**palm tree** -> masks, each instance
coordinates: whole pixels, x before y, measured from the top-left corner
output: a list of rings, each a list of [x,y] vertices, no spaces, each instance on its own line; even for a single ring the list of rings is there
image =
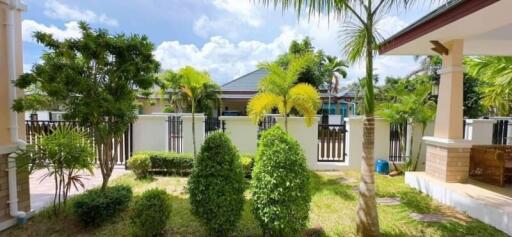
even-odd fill
[[[327,55],[324,59],[324,67],[326,71],[327,77],[329,81],[328,83],[329,85],[329,89],[328,93],[329,93],[328,101],[329,111],[331,107],[331,97],[332,93],[337,93],[338,91],[340,78],[346,78],[347,74],[346,68],[348,67],[346,63],[342,60],[337,58],[336,57]]]
[[[378,17],[382,16],[392,8],[401,7],[406,8],[413,3],[422,1],[408,0],[317,0],[306,1],[302,0],[258,0],[267,6],[280,6],[285,10],[291,7],[299,14],[304,10],[310,15],[323,14],[333,15],[344,20],[342,31],[345,35],[343,48],[348,59],[352,63],[361,59],[365,59],[366,67],[364,102],[363,149],[363,153],[361,171],[361,184],[359,187],[359,193],[360,197],[357,209],[357,233],[361,236],[377,236],[380,234],[375,196],[374,163],[374,114],[375,108],[374,99],[373,68],[373,58],[377,51],[380,38],[376,25]]]
[[[377,114],[392,124],[403,124],[410,121],[414,124],[419,124],[422,133],[421,137],[423,138],[427,124],[434,119],[436,110],[436,104],[430,99],[431,87],[430,78],[427,76],[418,76],[409,80],[401,80],[388,91],[387,90],[388,95],[391,99],[383,103],[379,104]],[[409,157],[406,161],[405,166],[405,170],[410,171],[416,171],[422,147],[422,143],[421,140],[415,159]],[[400,146],[403,157],[405,154],[405,137],[402,135],[406,134],[401,125],[398,130],[400,141]],[[395,170],[398,170],[394,162]]]
[[[189,106],[190,106],[190,111],[192,115],[192,134],[194,157],[197,154],[196,149],[195,114],[198,108],[202,105],[212,103],[219,103],[220,100],[219,95],[219,86],[213,82],[208,73],[206,72],[199,71],[190,66],[186,66],[175,73],[171,71],[164,73],[162,77],[163,81],[161,84],[161,93],[167,93],[169,96],[172,104],[181,110]],[[202,108],[203,112],[206,108]]]
[[[311,56],[307,56],[296,57],[292,59],[286,70],[276,63],[264,63],[259,66],[265,69],[270,73],[260,82],[260,92],[249,101],[247,109],[249,117],[256,123],[262,120],[272,109],[277,108],[280,114],[284,117],[285,129],[288,130],[288,116],[293,107],[299,114],[303,115],[308,126],[312,124],[320,105],[320,98],[319,94],[315,88],[309,84],[305,83],[297,83],[298,76],[311,61],[314,60]]]
[[[468,69],[468,73],[472,76],[482,79],[485,83],[482,89],[483,93],[483,104],[490,108],[494,108],[494,113],[503,116],[508,116],[512,111],[512,57],[497,57],[485,56],[483,57],[468,58],[465,62]]]

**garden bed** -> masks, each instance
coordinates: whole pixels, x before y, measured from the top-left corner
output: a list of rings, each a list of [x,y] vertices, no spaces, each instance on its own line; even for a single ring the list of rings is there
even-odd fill
[[[381,229],[383,236],[505,236],[505,234],[479,221],[470,218],[445,206],[436,203],[429,198],[406,186],[403,181],[403,177],[396,177],[392,178],[378,175],[377,180],[377,196],[399,198],[400,205],[379,205],[379,217]],[[312,198],[309,224],[310,228],[321,226],[325,231],[327,236],[355,236],[355,211],[357,203],[357,186],[358,172],[323,172],[321,173],[311,173],[312,179]],[[67,208],[61,216],[52,218],[49,211],[42,211],[30,220],[26,226],[12,228],[0,233],[0,236],[130,236],[129,219],[129,209],[98,228],[83,228]],[[187,177],[160,176],[145,180],[136,180],[134,174],[130,173],[113,180],[112,184],[125,184],[131,186],[136,196],[146,190],[157,187],[165,190],[171,195],[172,205],[172,213],[167,229],[167,236],[207,236],[204,228],[190,212],[190,206],[186,187]],[[246,192],[247,201],[240,224],[235,232],[234,236],[262,236],[259,228],[251,213],[250,190]],[[430,214],[441,214],[450,220],[441,223],[419,222],[410,217],[411,213]]]

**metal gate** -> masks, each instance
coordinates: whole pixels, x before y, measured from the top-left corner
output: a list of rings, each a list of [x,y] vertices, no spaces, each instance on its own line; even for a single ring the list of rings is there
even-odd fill
[[[492,142],[493,144],[502,145],[507,144],[507,140],[508,132],[509,121],[507,120],[496,120],[496,122],[493,126],[493,131]]]
[[[179,116],[169,116],[167,122],[168,120],[168,150],[174,152],[178,153],[182,153],[183,151],[183,121],[181,117]]]
[[[225,131],[225,122],[223,119],[222,121],[217,117],[206,117],[205,122],[205,136],[208,136],[212,134],[217,131]]]
[[[344,162],[346,154],[346,130],[345,125],[338,125],[318,124],[318,162]]]
[[[407,123],[397,124],[392,124],[394,123],[390,124],[390,138],[389,157],[389,161],[396,162],[401,162],[405,161],[406,156],[407,140]]]
[[[272,116],[266,116],[263,120],[258,123],[258,138],[260,138],[262,132],[270,128],[276,124],[276,118]]]

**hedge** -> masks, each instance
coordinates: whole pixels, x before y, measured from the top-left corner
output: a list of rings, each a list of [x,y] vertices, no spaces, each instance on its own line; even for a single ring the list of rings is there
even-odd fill
[[[155,173],[171,175],[180,175],[184,176],[190,174],[193,168],[194,163],[194,159],[193,154],[189,153],[158,152],[148,151],[143,152],[139,152],[135,153],[132,157],[136,160],[130,162],[131,158],[128,161],[128,168],[133,169],[135,174],[139,177],[138,174]],[[140,160],[149,160],[150,164],[147,171],[139,169],[145,169],[146,165],[142,166],[137,164],[145,164]]]
[[[84,226],[98,226],[102,224],[106,221],[120,214],[120,212],[124,210],[128,207],[133,195],[131,187],[124,185],[118,185],[109,187],[104,190],[96,189],[92,189],[80,195],[73,199],[72,206],[73,212]]]

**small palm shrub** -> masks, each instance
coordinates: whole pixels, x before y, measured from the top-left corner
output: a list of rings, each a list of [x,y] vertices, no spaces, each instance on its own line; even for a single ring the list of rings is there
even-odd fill
[[[132,232],[134,236],[150,237],[163,235],[166,226],[170,217],[171,211],[171,205],[169,196],[165,190],[157,189],[151,189],[143,193],[140,198],[136,199],[133,207],[133,211],[131,216]]]
[[[81,195],[77,196],[73,201],[72,206],[73,212],[78,218],[84,226],[98,226],[100,225],[109,219],[117,215],[128,207],[133,195],[131,187],[124,185],[115,185],[117,186],[108,187],[103,190],[95,189],[90,190]]]
[[[241,166],[242,164],[242,169],[246,178],[251,178],[253,168],[254,164],[254,156],[249,154],[242,154],[240,158]]]
[[[151,166],[151,162],[150,157],[148,154],[142,153],[137,153],[128,159],[127,165],[129,169],[133,171],[137,178],[145,178],[149,176],[151,174],[149,173]]]
[[[254,202],[253,211],[254,215],[265,235],[274,236],[295,236],[305,228],[308,219],[309,207],[311,199],[309,188],[309,172],[306,165],[306,160],[302,150],[297,142],[292,138],[279,126],[274,126],[264,132],[259,142],[253,174],[253,198]]]
[[[190,201],[192,208],[192,213],[202,221],[209,231],[211,235],[222,236],[228,236],[236,227],[241,217],[244,201],[244,175],[240,163],[239,153],[228,137],[223,133],[215,133],[207,138],[202,146],[197,158],[195,165],[189,180],[188,187],[190,195]]]

